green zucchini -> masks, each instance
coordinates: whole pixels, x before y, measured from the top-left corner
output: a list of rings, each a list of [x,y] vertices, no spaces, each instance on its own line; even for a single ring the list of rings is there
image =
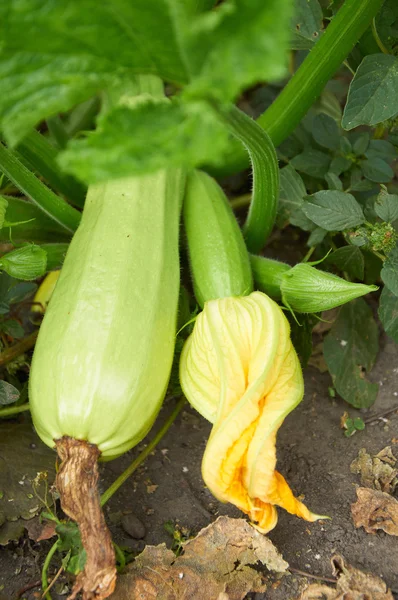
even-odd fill
[[[222,189],[214,179],[202,171],[194,171],[188,175],[183,208],[183,216],[189,251],[191,269],[196,299],[202,308],[207,301],[218,298],[245,295],[250,294],[253,289],[253,281],[249,257],[241,231],[228,201]]]
[[[183,172],[176,170],[129,178],[89,187],[82,219],[69,247],[63,266],[41,326],[32,362],[29,391],[33,422],[40,437],[50,447],[56,446],[61,462],[56,482],[64,512],[78,523],[87,558],[84,570],[78,575],[72,594],[74,598],[82,589],[84,598],[106,598],[113,593],[116,577],[115,556],[110,534],[106,527],[96,488],[98,477],[97,458],[113,459],[136,445],[146,434],[154,422],[166,392],[173,359],[179,291],[179,220],[184,182]]]
[[[178,229],[182,179],[181,171],[161,172],[137,178],[125,179],[90,187],[81,223],[69,247],[61,273],[40,330],[32,362],[30,381],[30,397],[33,420],[38,434],[47,445],[54,447],[55,441],[66,435],[96,444],[103,459],[111,459],[127,451],[143,438],[151,426],[163,399],[172,363],[179,289]]]

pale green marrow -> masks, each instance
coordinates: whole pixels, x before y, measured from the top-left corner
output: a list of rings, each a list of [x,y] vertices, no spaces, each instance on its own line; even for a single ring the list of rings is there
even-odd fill
[[[181,170],[177,169],[90,186],[81,223],[69,247],[61,273],[41,326],[32,362],[29,390],[33,422],[40,437],[49,447],[54,447],[54,440],[67,436],[97,444],[103,459],[111,459],[129,450],[146,435],[158,413],[167,387],[173,358],[179,290],[179,254],[178,250],[179,218],[185,178]]]

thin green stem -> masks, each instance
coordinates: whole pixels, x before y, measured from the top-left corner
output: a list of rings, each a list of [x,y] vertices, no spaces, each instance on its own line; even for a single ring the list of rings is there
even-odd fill
[[[18,159],[13,152],[0,143],[0,169],[17,187],[21,192],[27,196],[45,213],[52,219],[65,228],[68,232],[74,232],[77,228],[79,224],[81,216],[79,212],[54,193],[43,183],[26,167]]]
[[[230,204],[231,208],[235,211],[239,210],[243,208],[247,208],[250,204],[252,196],[249,192],[248,194],[244,194],[230,200]]]
[[[38,329],[15,344],[5,349],[0,355],[0,368],[7,364],[11,362],[27,351],[34,346],[38,335]]]
[[[25,165],[33,171],[35,171],[47,181],[53,189],[66,196],[71,203],[79,208],[83,208],[86,191],[86,187],[81,183],[61,170],[56,161],[59,151],[48,139],[35,130],[32,130],[22,141],[18,146],[16,156],[20,155],[28,163]]]
[[[53,556],[57,550],[58,544],[58,539],[50,549],[43,564],[41,581],[42,583],[43,597],[47,600],[52,600],[50,593],[48,591],[48,570],[51,560]]]
[[[185,404],[185,398],[180,398],[172,412],[164,424],[152,440],[148,444],[145,448],[128,467],[101,496],[101,507],[103,507],[115,493],[136,470],[154,449],[164,436],[182,409]]]
[[[29,411],[30,407],[29,403],[25,403],[17,406],[7,407],[9,408],[0,409],[0,418],[2,418],[12,416],[18,414],[22,412]]]
[[[380,49],[382,53],[387,54],[389,54],[389,52],[385,46],[380,38],[376,27],[375,18],[372,19],[371,27],[372,33],[375,40],[379,49]]]
[[[232,106],[227,109],[215,107],[226,122],[234,136],[241,141],[249,155],[253,173],[253,188],[252,197],[246,221],[243,227],[243,232],[248,250],[253,253],[259,252],[263,247],[274,226],[276,216],[279,193],[279,173],[277,155],[270,137],[256,122],[236,107]]]
[[[351,51],[355,44],[369,26],[383,3],[383,0],[346,0],[323,34],[285,87],[274,102],[257,121],[260,126],[266,130],[275,146],[281,144],[293,131],[319,96],[327,83]],[[220,171],[212,170],[216,174],[223,175],[241,170],[248,166],[248,158],[239,146],[231,145],[230,153]]]

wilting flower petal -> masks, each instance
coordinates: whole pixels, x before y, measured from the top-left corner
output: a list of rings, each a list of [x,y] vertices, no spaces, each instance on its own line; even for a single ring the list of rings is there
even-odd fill
[[[248,296],[236,298],[224,298],[207,302],[202,313],[197,318],[193,332],[186,342],[181,358],[180,377],[182,388],[189,402],[214,425],[203,457],[202,474],[206,485],[219,500],[233,503],[249,516],[263,533],[275,527],[277,520],[275,505],[312,522],[321,517],[310,512],[292,493],[284,478],[276,470],[276,434],[285,417],[303,398],[303,380],[300,364],[290,339],[290,328],[287,320],[279,306],[262,292],[255,292]]]

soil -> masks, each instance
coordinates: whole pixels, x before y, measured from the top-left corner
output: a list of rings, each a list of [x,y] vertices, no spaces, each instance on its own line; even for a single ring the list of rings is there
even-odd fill
[[[398,546],[396,538],[382,532],[372,535],[354,528],[349,507],[356,499],[355,489],[360,477],[350,472],[350,465],[362,447],[374,455],[389,444],[398,456],[398,412],[369,423],[364,430],[347,439],[340,428],[340,417],[348,409],[351,416],[361,415],[366,420],[398,405],[398,346],[383,337],[378,361],[370,377],[381,385],[377,403],[366,413],[353,410],[344,402],[329,395],[330,377],[310,367],[305,370],[306,390],[304,401],[285,421],[278,438],[278,467],[297,494],[302,494],[313,512],[330,515],[331,520],[310,524],[279,510],[279,525],[268,535],[292,568],[319,577],[331,577],[330,557],[335,553],[341,554],[354,566],[381,576],[390,588],[398,591]],[[145,544],[172,543],[172,538],[163,525],[170,521],[187,535],[193,535],[221,514],[238,517],[239,511],[228,505],[219,504],[203,485],[200,472],[201,458],[210,429],[209,424],[187,406],[167,434],[131,480],[125,484],[106,506],[106,515],[114,540],[134,552],[140,552]],[[40,567],[52,542],[33,543],[27,538],[15,545],[10,545],[0,552],[0,600],[14,600],[22,588],[40,579]],[[273,577],[267,593],[252,595],[254,599],[287,600],[295,598],[306,583],[312,580],[295,573],[280,579]],[[142,446],[116,460],[100,467],[100,492],[104,491],[127,466]],[[122,520],[132,522],[140,538],[146,529],[144,539],[134,539],[122,528]],[[61,578],[53,599],[65,598],[67,589]],[[40,597],[37,586],[19,596],[28,600]],[[165,420],[173,407],[173,400],[161,412],[158,424]],[[127,513],[140,519],[125,519]]]

